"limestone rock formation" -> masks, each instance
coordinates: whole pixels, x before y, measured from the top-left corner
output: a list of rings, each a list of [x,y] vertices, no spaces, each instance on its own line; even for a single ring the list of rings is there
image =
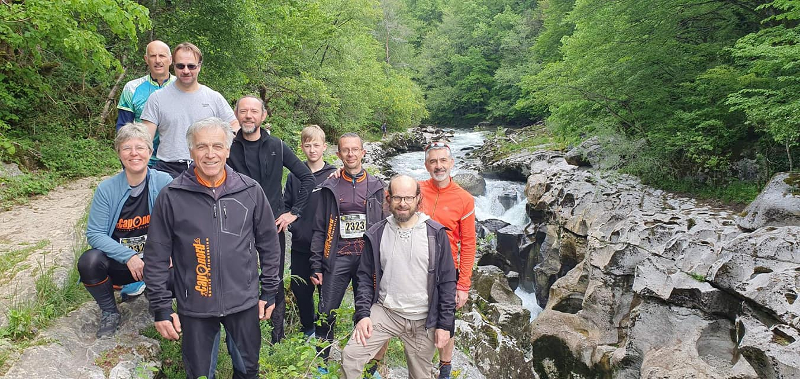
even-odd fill
[[[752,231],[765,226],[800,226],[800,173],[783,173],[775,174],[763,191],[759,195],[743,212],[741,217],[737,218],[737,223],[744,231]]]
[[[528,259],[521,269],[511,258],[509,270],[520,271],[521,286],[533,281],[539,301],[547,304],[530,328],[534,370],[542,378],[582,377],[587,378],[800,378],[800,303],[796,302],[800,279],[800,228],[793,223],[790,213],[768,213],[773,221],[751,225],[753,232],[742,233],[731,211],[711,207],[641,185],[637,179],[625,175],[599,172],[571,165],[557,154],[541,154],[531,164],[526,189],[528,212],[533,224],[517,235],[520,245],[511,255]],[[524,246],[531,246],[527,254],[520,253]],[[499,250],[502,231],[498,232]]]
[[[485,194],[486,188],[486,183],[485,179],[481,176],[477,174],[473,173],[460,173],[453,176],[453,180],[460,186],[469,193],[474,196],[480,196]]]

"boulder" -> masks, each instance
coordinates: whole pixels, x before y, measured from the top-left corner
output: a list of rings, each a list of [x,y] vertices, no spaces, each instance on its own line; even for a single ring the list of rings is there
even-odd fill
[[[507,211],[512,207],[517,204],[518,200],[517,192],[513,189],[507,189],[501,193],[498,197],[498,201],[503,207]]]
[[[602,149],[599,139],[596,136],[584,141],[580,144],[567,152],[564,157],[567,163],[576,166],[592,166],[591,161],[596,161]]]
[[[485,194],[486,188],[486,183],[485,179],[481,176],[477,174],[471,173],[460,173],[453,176],[453,180],[460,186],[469,193],[474,196],[480,196]]]
[[[800,174],[783,172],[775,175],[753,202],[748,205],[736,221],[738,226],[745,231],[752,231],[765,226],[800,226]]]

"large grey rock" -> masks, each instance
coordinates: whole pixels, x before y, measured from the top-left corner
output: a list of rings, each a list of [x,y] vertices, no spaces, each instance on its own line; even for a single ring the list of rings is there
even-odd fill
[[[644,186],[635,177],[578,168],[558,156],[542,154],[532,161],[526,188],[527,209],[538,235],[507,233],[505,238],[520,240],[520,248],[504,247],[510,258],[528,256],[520,284],[524,289],[527,278],[532,278],[538,300],[547,304],[532,324],[531,337],[534,370],[542,377],[687,378],[782,378],[797,377],[800,361],[796,358],[800,326],[800,310],[796,292],[800,285],[800,231],[797,226],[765,226],[745,235],[737,225],[732,211],[706,205]]]
[[[485,179],[481,176],[477,174],[471,173],[460,173],[453,176],[453,180],[460,186],[469,193],[474,196],[480,196],[485,194],[486,188],[486,183]]]
[[[751,231],[766,226],[800,226],[800,174],[783,172],[775,175],[753,202],[748,205],[737,220],[737,224],[744,230]]]
[[[27,348],[6,373],[5,379],[92,378],[153,378],[162,364],[159,359],[160,345],[157,341],[141,335],[140,331],[152,324],[152,319],[147,310],[148,303],[143,295],[131,302],[120,304],[119,308],[122,315],[122,323],[117,333],[112,337],[97,339],[95,335],[99,319],[99,309],[93,301],[86,303],[41,333],[39,340],[43,343]]]

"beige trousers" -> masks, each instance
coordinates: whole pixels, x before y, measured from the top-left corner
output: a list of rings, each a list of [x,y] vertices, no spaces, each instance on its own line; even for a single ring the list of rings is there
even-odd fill
[[[432,360],[435,350],[435,329],[425,330],[425,319],[419,320],[408,320],[378,304],[373,304],[370,310],[371,314],[370,318],[373,324],[373,332],[366,345],[362,345],[351,338],[345,347],[342,354],[342,366],[345,379],[360,379],[366,364],[391,337],[398,337],[404,343],[406,360],[410,379],[428,379],[432,378],[433,366]]]

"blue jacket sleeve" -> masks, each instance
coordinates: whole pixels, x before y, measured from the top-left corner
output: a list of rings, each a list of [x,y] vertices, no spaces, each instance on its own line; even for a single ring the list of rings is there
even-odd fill
[[[126,124],[134,121],[135,120],[134,113],[130,111],[121,109],[118,109],[118,116],[116,124],[116,131],[119,131],[120,128]]]
[[[120,244],[109,236],[109,228],[114,222],[114,210],[118,205],[109,195],[109,191],[104,189],[101,183],[94,195],[88,217],[86,235],[88,244],[92,247],[102,251],[110,258],[124,264],[136,253],[132,250]]]

